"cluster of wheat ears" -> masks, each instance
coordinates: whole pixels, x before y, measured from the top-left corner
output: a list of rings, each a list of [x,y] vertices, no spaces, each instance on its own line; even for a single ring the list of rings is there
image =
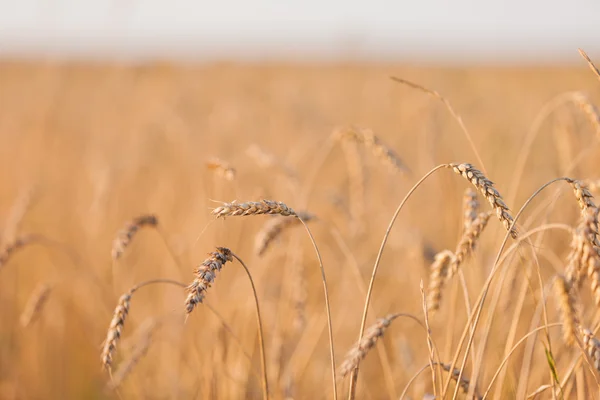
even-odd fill
[[[307,210],[300,210],[306,202],[308,191],[298,199],[298,205],[269,200],[223,203],[211,211],[216,219],[272,215],[255,237],[255,253],[261,257],[281,235],[296,226],[303,227],[315,251],[321,275],[328,328],[332,392],[334,399],[338,399],[338,389],[346,382],[349,400],[355,398],[361,363],[394,322],[402,317],[412,319],[422,326],[426,335],[429,354],[429,361],[407,384],[400,398],[405,397],[414,381],[425,371],[431,371],[431,393],[427,398],[455,398],[459,396],[481,399],[490,397],[493,385],[504,381],[503,368],[517,348],[538,332],[543,332],[550,372],[549,382],[528,395],[532,397],[550,393],[557,398],[570,392],[575,373],[586,368],[600,388],[600,340],[594,336],[600,325],[596,320],[583,318],[581,292],[588,288],[596,305],[600,305],[600,256],[599,207],[594,203],[592,192],[600,186],[600,181],[562,177],[549,181],[532,194],[516,213],[512,213],[501,194],[485,171],[484,164],[473,146],[478,167],[470,163],[447,163],[436,166],[415,183],[395,210],[377,253],[368,285],[364,290],[364,307],[357,341],[340,363],[336,358],[326,269],[308,223],[318,223],[321,219]],[[388,237],[397,218],[406,203],[420,185],[435,173],[446,170],[454,172],[470,184],[464,194],[462,234],[455,248],[441,251],[434,256],[427,285],[421,285],[423,315],[419,316],[400,312],[383,316],[367,327],[374,284]],[[551,280],[551,289],[561,318],[559,322],[550,322],[544,300],[540,311],[544,322],[517,341],[511,336],[504,359],[485,387],[479,377],[482,361],[473,351],[474,340],[492,281],[497,278],[504,260],[518,252],[531,252],[532,260],[537,260],[534,234],[556,228],[565,230],[572,235],[571,250],[562,273],[555,274]],[[253,292],[260,353],[262,393],[266,400],[270,394],[260,303],[250,269],[238,254],[228,247],[218,247],[194,269],[189,282],[158,278],[140,283],[132,287],[119,298],[101,350],[101,365],[108,374],[108,389],[116,390],[143,356],[152,342],[151,329],[139,342],[132,354],[113,372],[113,358],[116,353],[137,291],[150,285],[163,284],[179,286],[186,294],[180,311],[184,320],[190,318],[197,307],[201,307],[222,268],[229,263],[239,262],[249,280]],[[483,232],[496,218],[505,230],[504,239],[482,288],[475,301],[468,301],[468,319],[451,359],[442,360],[431,334],[429,319],[439,309],[444,297],[444,288],[452,278],[459,279],[465,292],[465,299],[469,300],[461,268],[473,253]],[[340,145],[346,157],[352,195],[349,207],[352,218],[359,220],[365,212],[361,194],[363,190],[362,166],[357,161],[356,151],[360,145],[393,171],[405,174],[411,173],[409,168],[394,151],[370,130],[351,127],[336,130],[331,136],[323,157],[315,163],[313,179],[329,149],[336,144]],[[578,224],[574,227],[563,224],[547,224],[525,230],[519,222],[522,213],[541,191],[560,182],[570,186],[581,212]],[[157,215],[141,215],[128,222],[115,238],[112,249],[112,257],[115,262],[123,255],[139,230],[145,228],[162,229]],[[559,380],[556,363],[557,355],[552,351],[549,330],[561,328],[565,346],[581,350],[560,357],[562,362],[569,355],[571,364]],[[50,285],[42,285],[34,291],[21,316],[21,323],[26,327],[39,313],[52,289]],[[0,269],[8,262],[13,253],[33,243],[46,240],[42,237],[21,236],[4,245],[0,253]],[[568,99],[578,105],[600,136],[600,112],[584,95],[575,92]],[[222,179],[231,180],[237,175],[235,169],[224,161],[216,158],[208,161],[206,167]],[[395,78],[394,80],[430,94],[444,103],[470,141],[470,136],[460,117],[442,95],[411,82]],[[250,152],[264,165],[272,165],[277,162],[255,146]],[[600,79],[600,73],[589,58],[581,51],[595,75]],[[473,358],[472,368],[468,374],[466,368],[469,355]],[[543,282],[538,270],[538,284],[545,289],[549,282]],[[485,199],[490,207],[482,205],[480,199]]]

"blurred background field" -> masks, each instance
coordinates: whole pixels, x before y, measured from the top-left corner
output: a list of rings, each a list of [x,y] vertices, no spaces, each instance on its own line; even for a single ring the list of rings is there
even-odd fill
[[[210,211],[219,201],[277,199],[293,207],[317,153],[336,126],[354,125],[371,128],[411,167],[412,176],[393,175],[366,152],[362,157],[366,166],[366,211],[363,235],[352,235],[348,208],[348,176],[343,155],[336,147],[321,169],[307,208],[323,220],[312,224],[328,274],[338,361],[356,339],[364,297],[357,285],[351,259],[343,255],[331,231],[341,231],[366,283],[384,230],[399,200],[420,175],[441,162],[474,162],[474,156],[457,125],[438,100],[389,80],[390,75],[411,79],[444,94],[463,117],[490,175],[501,191],[508,192],[523,138],[543,106],[560,93],[583,89],[598,103],[598,83],[583,62],[577,67],[503,68],[444,68],[354,64],[300,65],[286,64],[250,65],[227,63],[200,66],[157,63],[135,66],[48,62],[3,62],[0,66],[0,117],[3,235],[40,234],[50,241],[23,248],[2,267],[0,279],[1,324],[0,393],[1,398],[113,398],[103,391],[107,378],[100,368],[99,353],[118,296],[139,281],[160,277],[191,281],[193,268],[216,246],[228,246],[247,262],[256,279],[265,322],[270,385],[274,397],[314,398],[329,397],[329,367],[322,293],[315,256],[303,231],[290,231],[260,259],[253,252],[254,236],[267,217],[211,221]],[[250,285],[238,264],[224,267],[207,298],[241,341],[241,349],[216,316],[201,305],[183,326],[181,310],[184,294],[175,287],[151,286],[135,295],[116,360],[125,358],[128,340],[135,341],[136,329],[150,318],[163,318],[147,354],[121,386],[124,398],[252,398],[260,396],[259,381],[250,371],[259,367]],[[427,279],[432,252],[454,247],[460,233],[461,205],[465,181],[444,171],[425,184],[408,204],[392,233],[375,288],[373,318],[395,311],[422,315],[419,282]],[[516,199],[505,196],[514,210],[542,183],[562,173],[583,149],[592,149],[571,175],[598,178],[595,129],[577,107],[568,103],[559,106],[542,124]],[[383,342],[389,357],[396,395],[416,370],[427,363],[425,335],[413,321],[397,321]],[[156,231],[140,230],[123,257],[112,267],[110,252],[113,238],[127,220],[142,213],[155,213],[179,264],[173,261]],[[471,288],[479,288],[499,243],[501,226],[494,220],[482,246],[464,272]],[[362,364],[359,395],[378,399],[389,395],[375,352]],[[39,282],[53,284],[53,290],[37,320],[25,329],[19,325],[20,315],[30,294]],[[487,355],[491,360],[481,379],[483,383],[496,368],[510,315],[498,315]],[[299,183],[286,177],[281,168],[264,168],[251,157],[253,144],[272,154],[292,171]],[[238,171],[234,181],[225,181],[206,169],[205,162],[215,156],[229,162]],[[544,242],[558,259],[565,260],[568,241],[562,232],[549,232]],[[569,196],[553,211],[552,220],[575,221],[576,211]],[[449,327],[445,308],[431,320],[434,337],[443,343]],[[294,273],[300,263],[306,276],[306,307],[297,308],[298,274]],[[534,369],[530,391],[548,377],[542,361]],[[509,366],[506,394],[516,385],[519,361]],[[416,398],[431,390],[424,376],[409,393]],[[465,320],[463,309],[450,327],[458,332]],[[541,260],[545,272],[552,274],[555,263]],[[519,331],[528,332],[527,317]],[[534,354],[543,361],[542,350]]]

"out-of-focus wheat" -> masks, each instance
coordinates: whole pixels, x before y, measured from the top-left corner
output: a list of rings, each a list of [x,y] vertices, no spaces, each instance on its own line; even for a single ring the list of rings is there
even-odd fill
[[[466,188],[463,198],[463,209],[464,213],[463,222],[463,231],[467,231],[472,223],[477,218],[480,206],[477,196],[476,191],[471,188]]]
[[[369,351],[375,346],[377,342],[383,335],[393,320],[397,318],[400,314],[391,314],[378,320],[375,324],[368,328],[360,342],[350,349],[346,356],[346,357],[339,370],[341,378],[346,376],[357,367],[361,360],[365,358]]]
[[[353,141],[362,145],[373,153],[373,155],[386,165],[393,171],[398,171],[404,173],[410,172],[410,169],[406,165],[395,153],[391,148],[387,146],[376,136],[372,130],[368,129],[363,129],[352,127],[346,127],[335,130],[333,135],[336,140],[346,140]]]
[[[34,290],[30,296],[20,317],[20,323],[22,327],[27,327],[37,319],[46,303],[51,292],[52,288],[49,284],[41,283]]]
[[[556,299],[561,318],[563,325],[563,341],[569,346],[573,345],[579,329],[579,320],[575,302],[574,292],[566,278],[560,275],[555,278],[554,284]]]
[[[301,225],[300,220],[296,218],[274,217],[268,220],[256,235],[255,240],[255,253],[260,256],[264,254],[272,242],[278,238],[284,231],[294,226]],[[315,218],[312,214],[300,211],[296,214],[305,222],[311,221]]]
[[[142,215],[135,218],[127,223],[114,240],[111,253],[113,260],[119,259],[123,254],[125,250],[129,245],[136,233],[143,227],[156,227],[158,224],[157,216],[149,214],[150,215]]]

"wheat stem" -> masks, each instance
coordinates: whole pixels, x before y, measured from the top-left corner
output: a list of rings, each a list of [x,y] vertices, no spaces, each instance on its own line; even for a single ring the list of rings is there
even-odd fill
[[[241,264],[245,271],[249,279],[251,285],[254,298],[255,302],[258,331],[260,348],[261,359],[262,373],[262,383],[263,395],[266,400],[269,398],[268,388],[267,371],[264,340],[262,322],[257,292],[250,272],[248,268],[241,258],[240,258],[233,252],[230,254]]]
[[[364,306],[359,334],[359,341],[362,339],[370,303],[375,279],[379,266],[383,252],[392,228],[398,216],[404,205],[414,192],[427,178],[440,169],[447,168],[449,164],[442,164],[435,167],[422,177],[409,191],[399,205],[394,214],[387,228],[380,246],[371,275]],[[350,385],[348,397],[349,400],[354,399],[355,395],[358,369],[358,365],[352,372],[350,380]]]

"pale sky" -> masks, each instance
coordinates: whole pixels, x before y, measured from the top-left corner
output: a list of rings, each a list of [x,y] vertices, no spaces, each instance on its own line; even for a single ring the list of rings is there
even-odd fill
[[[0,0],[0,56],[29,55],[76,55],[82,57],[122,57],[183,56],[196,59],[328,58],[353,57],[381,60],[408,59],[438,59],[491,60],[502,59],[531,61],[558,60],[579,60],[576,49],[581,46],[591,55],[600,55],[600,0],[514,0],[492,1],[478,0],[344,1],[306,0],[302,1],[268,0],[241,1],[147,0]]]

